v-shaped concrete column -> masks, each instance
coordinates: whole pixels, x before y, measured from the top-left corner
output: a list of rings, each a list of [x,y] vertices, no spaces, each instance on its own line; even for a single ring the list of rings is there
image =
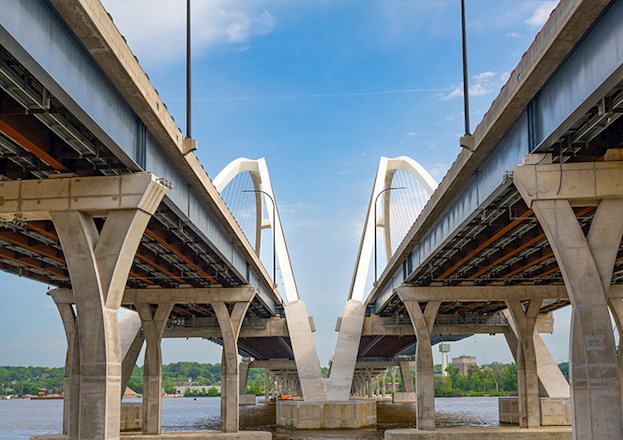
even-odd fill
[[[150,304],[144,303],[137,303],[136,308],[141,318],[146,345],[143,380],[142,429],[143,434],[159,435],[161,431],[162,393],[162,362],[161,341],[173,303],[160,303],[154,310]]]
[[[557,364],[537,330],[534,332],[533,341],[536,354],[537,370],[539,382],[539,396],[553,398],[570,398],[570,393],[569,384]],[[517,359],[518,332],[511,314],[509,310],[505,310],[504,314],[510,325],[510,329],[503,332],[516,363]]]
[[[239,428],[239,377],[238,348],[237,343],[243,320],[251,300],[243,302],[238,302],[234,303],[231,315],[225,302],[213,302],[212,305],[218,321],[221,332],[223,343],[223,349],[221,371],[221,430],[224,432],[238,432]]]
[[[329,401],[347,401],[350,395],[357,358],[364,318],[365,318],[365,305],[360,301],[350,299],[347,302],[344,309],[343,317],[341,318],[339,332],[334,356],[332,360],[330,374],[327,384],[326,396]]]
[[[623,421],[617,355],[608,305],[608,295],[614,263],[623,233],[623,151],[609,149],[603,162],[559,164],[547,164],[549,156],[527,156],[522,165],[515,168],[514,181],[522,196],[538,217],[558,262],[573,308],[571,327],[570,356],[571,389],[574,438],[584,440],[623,439]],[[580,226],[571,205],[597,205],[597,209],[587,238]]]
[[[402,383],[403,392],[410,393],[415,392],[414,378],[411,370],[411,366],[412,362],[407,360],[399,360],[399,366]]]
[[[325,383],[322,377],[320,363],[317,353],[316,347],[305,305],[302,301],[291,301],[285,307],[286,321],[291,341],[297,368],[303,396],[306,401],[318,402],[327,400],[327,394],[325,390]]]
[[[428,301],[423,312],[419,301],[409,300],[401,298],[410,316],[415,333],[417,342],[416,349],[416,392],[417,426],[417,430],[431,430],[435,428],[434,382],[434,368],[431,343],[431,335],[433,327],[441,301]]]
[[[121,368],[118,312],[133,259],[147,224],[163,197],[165,188],[149,174],[108,177],[51,179],[47,181],[23,182],[16,192],[17,210],[24,212],[48,212],[54,223],[62,246],[71,280],[75,300],[80,351],[80,402],[78,438],[99,439],[119,439],[121,388]],[[100,232],[94,222],[95,217],[106,217],[104,224]]]
[[[121,386],[122,396],[128,386],[130,380],[145,339],[143,334],[141,320],[138,313],[130,310],[126,310],[119,324],[120,344],[121,348],[122,368],[122,379]]]
[[[537,369],[537,361],[534,342],[534,337],[536,322],[542,303],[542,299],[532,299],[525,310],[521,301],[511,300],[505,302],[513,318],[518,340],[515,357],[517,366],[520,424],[520,428],[531,428],[540,426],[540,411],[539,388]]]

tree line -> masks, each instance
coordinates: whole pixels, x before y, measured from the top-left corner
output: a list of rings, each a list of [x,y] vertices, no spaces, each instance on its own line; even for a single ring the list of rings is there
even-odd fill
[[[447,376],[436,375],[434,379],[436,397],[517,394],[517,369],[515,364],[492,363],[480,366],[471,366],[466,376],[461,376],[456,368],[449,366]],[[35,394],[41,391],[49,393],[60,393],[63,385],[64,368],[0,366],[0,395],[12,394],[16,395]],[[178,362],[163,365],[163,390],[170,394],[176,393],[176,387],[188,383],[189,377],[193,384],[205,387],[205,391],[188,391],[188,396],[219,395],[216,386],[220,385],[221,364],[205,364],[194,362]],[[247,394],[264,395],[264,370],[251,368],[249,372]],[[136,366],[132,374],[129,385],[134,392],[143,393],[143,368]],[[564,375],[568,377],[568,362],[563,362],[558,365]],[[441,373],[441,365],[435,365],[435,372]],[[391,380],[388,374],[384,379],[388,384]],[[323,374],[327,376],[328,370],[323,367]],[[397,381],[400,388],[402,382],[398,376]]]

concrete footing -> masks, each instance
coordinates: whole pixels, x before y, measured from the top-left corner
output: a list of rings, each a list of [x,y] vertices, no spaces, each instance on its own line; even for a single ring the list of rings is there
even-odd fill
[[[256,403],[256,396],[252,394],[241,394],[239,397],[239,405],[255,405]]]
[[[358,428],[372,426],[377,423],[377,414],[376,401],[352,400],[354,401],[332,402],[278,401],[276,408],[276,422],[278,426],[300,429],[331,429]]]
[[[393,404],[394,403],[415,403],[416,401],[416,393],[414,392],[395,392],[392,397]]]
[[[572,436],[571,427],[548,427],[525,429],[510,427],[466,427],[462,428],[444,428],[433,430],[418,430],[414,428],[406,429],[397,429],[385,431],[384,440],[571,440]]]
[[[120,439],[125,440],[272,440],[272,433],[264,431],[240,431],[236,433],[227,433],[216,431],[203,431],[199,432],[177,432],[163,433],[159,435],[127,434],[121,434]],[[64,435],[36,435],[30,437],[30,440],[66,440],[69,438]]]
[[[137,432],[142,430],[142,403],[125,403],[125,402],[121,404],[121,411],[120,430],[122,433],[129,432]]]
[[[541,426],[571,426],[572,417],[571,416],[571,403],[569,398],[550,398],[540,397],[540,404]],[[518,397],[499,397],[498,402],[500,423],[507,424],[519,424],[519,416],[520,418]]]

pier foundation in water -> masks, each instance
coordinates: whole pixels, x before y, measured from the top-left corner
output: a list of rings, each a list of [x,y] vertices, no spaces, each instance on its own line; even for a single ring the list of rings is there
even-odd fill
[[[375,400],[351,400],[353,401],[325,402],[285,401],[278,401],[276,407],[276,423],[280,426],[298,429],[353,429],[376,425],[377,421],[377,409]]]

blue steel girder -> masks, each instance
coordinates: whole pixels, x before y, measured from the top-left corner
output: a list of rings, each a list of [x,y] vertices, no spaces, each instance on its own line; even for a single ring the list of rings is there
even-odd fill
[[[98,65],[48,1],[44,0],[21,1],[9,0],[3,3],[0,18],[0,45],[10,53],[44,88],[60,104],[131,172],[149,171],[171,183],[173,187],[162,202],[179,217],[180,221],[193,230],[227,265],[229,270],[243,282],[257,287],[259,299],[275,314],[281,302],[263,268],[257,266],[244,251],[239,242],[242,238],[236,235],[235,231],[228,230],[215,219],[215,212],[206,202],[210,195],[190,183],[186,176],[190,175],[188,169],[182,170],[171,161],[169,156],[121,95],[111,83]],[[84,153],[91,154],[88,143],[80,142],[81,137],[67,129],[57,135],[68,142],[73,142],[72,147],[85,149]],[[58,121],[45,121],[56,116],[44,112],[35,116],[49,127],[62,126]]]
[[[522,77],[522,70],[529,71],[529,62],[538,62],[541,34],[512,75],[505,88],[522,87],[514,84],[533,80],[543,85],[531,91],[531,98],[517,111],[517,104],[510,101],[502,104],[519,113],[500,139],[471,155],[464,150],[449,173],[449,180],[440,184],[438,191],[416,222],[366,300],[377,313],[392,299],[393,291],[405,282],[412,282],[419,271],[477,217],[490,210],[500,195],[509,189],[517,195],[510,178],[516,165],[521,164],[524,155],[535,152],[552,152],[559,155],[562,162],[570,157],[585,154],[583,148],[593,142],[592,149],[601,151],[608,146],[597,136],[609,127],[615,127],[619,133],[623,85],[623,0],[612,0],[592,23],[588,23],[584,34],[575,36],[576,42],[563,56],[558,52],[559,63],[549,69],[549,76],[533,79]],[[488,114],[476,131],[476,140],[488,137],[486,132],[494,130],[498,121]],[[569,5],[584,3],[584,8],[591,8],[591,2],[563,2],[553,14],[562,14]],[[559,22],[556,15],[544,29],[545,38],[557,31],[551,27]],[[508,90],[503,89],[491,110],[508,98]],[[614,282],[623,281],[622,271],[615,268]],[[498,115],[508,110],[497,108]],[[592,152],[595,161],[600,157]],[[447,189],[455,187],[452,193]]]

